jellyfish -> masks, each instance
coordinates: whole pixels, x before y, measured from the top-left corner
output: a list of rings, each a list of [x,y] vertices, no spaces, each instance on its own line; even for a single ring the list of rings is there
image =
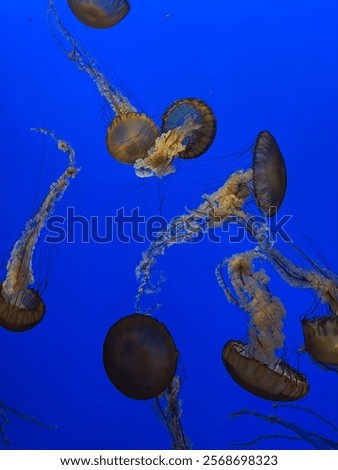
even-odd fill
[[[8,406],[4,402],[0,401],[0,439],[5,447],[9,447],[11,445],[11,441],[8,439],[5,427],[9,424],[10,420],[8,415],[11,414],[16,416],[25,421],[30,422],[34,424],[39,427],[44,427],[50,430],[54,430],[57,429],[57,426],[47,423],[40,421],[37,417],[27,415],[19,411],[15,408]]]
[[[130,10],[130,4],[128,0],[67,0],[68,5],[76,17],[83,23],[88,26],[99,29],[105,29],[114,26],[121,21],[127,15]]]
[[[20,332],[25,331],[34,327],[41,321],[45,313],[45,305],[42,299],[36,290],[30,287],[34,281],[32,262],[35,247],[42,229],[47,219],[53,211],[56,203],[61,199],[71,180],[75,177],[79,170],[75,166],[75,156],[74,151],[70,145],[63,140],[58,138],[53,132],[43,128],[34,128],[33,131],[48,135],[54,139],[59,150],[60,150],[68,155],[68,165],[65,171],[61,175],[50,187],[49,191],[37,212],[26,224],[21,236],[15,244],[12,250],[10,258],[7,264],[7,272],[5,280],[0,285],[0,326],[5,328],[14,332]]]
[[[186,158],[195,158],[203,154],[210,146],[215,138],[216,128],[216,120],[213,111],[204,101],[194,98],[181,99],[174,102],[163,114],[161,131],[151,118],[144,113],[138,111],[128,99],[118,90],[113,86],[98,68],[94,59],[73,37],[63,24],[56,9],[54,0],[49,0],[48,14],[50,26],[54,36],[61,35],[61,40],[65,39],[71,48],[62,47],[68,58],[76,64],[79,70],[86,72],[97,88],[101,96],[105,98],[115,116],[107,128],[106,142],[108,151],[113,158],[122,163],[133,165],[137,176],[142,177],[156,176],[160,177],[174,172],[175,168],[173,164],[175,157]]]
[[[164,324],[150,316],[136,313],[119,319],[109,330],[106,336],[103,349],[103,361],[106,373],[113,385],[122,393],[128,397],[140,400],[145,400],[159,396],[171,384],[177,368],[178,354],[174,341]]]
[[[149,315],[135,313],[120,319],[109,329],[105,338],[103,349],[103,363],[107,376],[116,389],[129,398],[140,400],[155,399],[156,407],[171,436],[174,449],[184,449],[188,448],[181,421],[182,408],[178,396],[180,389],[180,380],[176,373],[179,354],[173,339],[165,325]]]
[[[309,387],[306,377],[298,372],[276,355],[276,351],[282,348],[285,340],[282,330],[285,313],[284,305],[278,297],[272,295],[268,287],[269,277],[264,269],[254,271],[254,262],[265,260],[265,256],[256,249],[237,254],[228,259],[223,260],[216,270],[216,276],[229,301],[234,303],[250,315],[250,324],[247,343],[235,340],[228,341],[223,348],[222,357],[224,365],[232,378],[241,386],[248,391],[262,398],[275,401],[292,401],[303,397],[307,394]],[[222,271],[224,266],[228,266],[228,273],[234,292],[226,285]]]

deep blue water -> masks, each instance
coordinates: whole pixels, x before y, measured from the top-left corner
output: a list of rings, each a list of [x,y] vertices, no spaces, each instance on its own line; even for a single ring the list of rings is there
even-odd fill
[[[127,214],[136,206],[144,216],[161,215],[169,219],[199,205],[203,194],[215,191],[235,169],[250,167],[250,152],[240,156],[240,150],[251,145],[258,132],[266,128],[274,134],[287,162],[288,191],[280,213],[293,215],[289,228],[295,243],[319,264],[338,269],[337,168],[338,136],[337,2],[244,0],[207,2],[168,0],[161,2],[131,0],[131,13],[118,25],[110,30],[96,31],[78,23],[64,0],[57,0],[57,9],[70,32],[87,48],[110,79],[135,105],[159,122],[163,110],[177,98],[198,97],[209,103],[217,118],[217,136],[211,148],[199,159],[178,163],[176,173],[161,179],[137,179],[131,166],[123,165],[109,156],[104,141],[110,117],[108,108],[87,76],[76,69],[55,42],[46,20],[47,2],[6,2],[2,5],[1,48],[1,136],[0,251],[2,279],[11,249],[51,184],[65,167],[65,158],[48,138],[30,132],[30,127],[45,126],[73,145],[81,171],[54,212],[64,217],[68,206],[84,217],[113,215],[123,206]],[[134,269],[148,243],[82,243],[79,231],[73,243],[46,245],[43,232],[36,248],[34,263],[37,285],[47,284],[42,294],[48,310],[41,324],[27,333],[15,334],[4,329],[0,330],[1,376],[0,400],[26,414],[57,425],[57,430],[50,431],[14,417],[5,429],[14,449],[170,449],[170,438],[151,401],[141,402],[126,398],[110,384],[102,365],[102,346],[107,329],[122,316],[132,313],[137,286]],[[148,306],[158,302],[162,305],[153,315],[167,325],[180,352],[179,371],[183,384],[181,393],[184,429],[195,449],[228,449],[228,443],[246,441],[268,434],[289,432],[249,416],[231,420],[230,413],[245,408],[265,413],[275,413],[307,429],[337,441],[338,434],[309,414],[292,408],[273,410],[271,403],[248,393],[231,380],[221,361],[221,348],[230,338],[245,338],[249,322],[245,313],[228,303],[214,276],[215,266],[226,256],[248,249],[248,243],[229,245],[225,233],[221,243],[204,242],[171,247],[157,265],[168,275],[160,293],[147,301]],[[267,268],[272,277],[270,290],[284,302],[288,313],[284,323],[285,349],[279,354],[308,377],[311,392],[298,403],[338,424],[338,373],[323,369],[301,350],[303,343],[300,318],[314,307],[314,296],[308,291],[292,288]],[[258,442],[254,449],[311,449],[304,440],[270,439]],[[325,308],[317,304],[318,314],[325,314]]]

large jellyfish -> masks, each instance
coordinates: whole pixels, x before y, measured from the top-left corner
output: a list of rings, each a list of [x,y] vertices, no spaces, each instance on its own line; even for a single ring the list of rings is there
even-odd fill
[[[247,344],[241,341],[228,341],[223,348],[222,356],[224,365],[233,379],[246,390],[262,398],[277,401],[288,401],[300,399],[308,392],[309,386],[304,375],[299,373],[276,355],[276,350],[282,349],[284,342],[284,337],[282,330],[285,313],[284,305],[279,298],[271,294],[268,285],[270,279],[264,269],[254,270],[254,261],[263,261],[265,256],[255,249],[244,253],[234,255],[230,258],[223,261],[216,271],[217,278],[229,301],[234,303],[250,315],[250,324]],[[233,292],[225,282],[222,270],[224,266],[228,266],[228,274],[232,284]]]
[[[115,116],[108,127],[106,139],[108,152],[117,160],[123,163],[134,165],[136,174],[141,177],[146,177],[155,175],[160,177],[175,172],[173,161],[175,157],[188,158],[198,157],[208,149],[214,140],[216,129],[216,121],[213,111],[204,101],[194,98],[189,98],[177,100],[167,109],[162,118],[162,126],[161,131],[153,120],[145,114],[138,111],[126,97],[112,85],[98,68],[92,56],[76,41],[63,24],[56,9],[54,0],[49,0],[48,15],[51,29],[55,37],[61,34],[60,43],[65,39],[69,46],[69,50],[64,46],[62,46],[69,59],[75,63],[80,70],[86,72],[96,86],[101,96],[105,97]]]
[[[68,5],[76,17],[83,23],[94,28],[101,29],[112,27],[118,23],[127,15],[130,10],[130,4],[128,0],[67,0]]]
[[[75,166],[75,156],[74,151],[70,145],[63,140],[58,138],[53,132],[43,128],[37,128],[32,130],[52,137],[56,142],[58,149],[68,155],[68,165],[66,169],[56,181],[51,186],[49,191],[37,212],[26,224],[21,236],[14,246],[12,250],[10,258],[7,264],[7,274],[5,279],[0,285],[0,326],[15,332],[20,332],[25,331],[34,327],[41,321],[45,313],[45,304],[37,291],[30,287],[34,281],[32,262],[35,247],[41,231],[48,217],[53,212],[55,205],[60,199],[69,185],[71,179],[75,177],[79,170]]]
[[[175,449],[187,449],[187,444],[181,422],[181,409],[178,395],[180,388],[180,382],[176,372],[179,354],[173,339],[165,325],[149,315],[134,313],[118,320],[108,331],[105,338],[103,349],[103,362],[106,373],[112,384],[122,393],[129,398],[141,400],[155,399],[156,405],[163,420],[170,434]]]
[[[178,352],[171,336],[165,325],[150,316],[136,313],[121,319],[110,328],[105,339],[103,351],[103,361],[106,372],[113,385],[122,393],[131,398],[143,400],[158,397],[171,383],[176,371],[178,356]]]

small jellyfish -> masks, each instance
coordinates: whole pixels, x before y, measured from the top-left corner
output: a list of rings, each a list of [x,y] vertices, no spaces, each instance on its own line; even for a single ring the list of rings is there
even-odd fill
[[[127,15],[130,10],[130,4],[128,0],[67,0],[68,5],[76,17],[83,23],[93,28],[102,29],[109,28],[116,25],[118,23]]]
[[[264,269],[254,271],[254,264],[256,260],[262,261],[265,257],[255,249],[244,253],[234,255],[230,258],[223,261],[216,270],[216,276],[229,301],[234,303],[250,315],[250,325],[248,335],[248,343],[232,340],[226,343],[222,352],[223,363],[232,378],[241,386],[248,391],[262,398],[275,401],[290,401],[300,399],[308,393],[309,386],[305,376],[294,369],[276,355],[276,350],[281,349],[284,343],[284,337],[282,330],[285,313],[284,305],[279,298],[271,294],[268,285],[270,279]],[[234,292],[234,294],[226,284],[222,273],[223,266],[228,266],[228,273]]]
[[[161,131],[152,119],[144,113],[138,111],[127,98],[109,82],[102,72],[98,69],[95,61],[85,49],[76,41],[63,24],[56,9],[54,0],[49,0],[48,16],[51,30],[56,39],[61,34],[60,44],[69,59],[75,63],[80,70],[86,72],[97,88],[101,96],[105,98],[115,116],[107,128],[106,145],[111,156],[120,162],[133,165],[137,176],[142,177],[156,176],[160,177],[175,172],[173,162],[175,157],[191,158],[199,156],[208,149],[215,137],[216,125],[215,117],[211,109],[204,101],[191,98],[176,101],[163,115]],[[70,47],[70,51],[62,45],[62,39],[66,40]]]
[[[178,354],[174,341],[165,325],[148,315],[135,313],[118,320],[109,330],[104,341],[103,354],[103,361],[106,373],[114,386],[122,393],[130,398],[142,400],[158,397],[169,387],[173,380],[177,368]]]
[[[42,319],[45,313],[45,304],[37,291],[30,287],[34,281],[32,262],[34,250],[41,231],[45,224],[46,220],[52,213],[56,204],[60,199],[69,185],[71,179],[75,177],[79,170],[75,166],[75,156],[74,151],[70,145],[63,140],[58,138],[53,132],[43,128],[31,129],[50,136],[56,141],[58,149],[68,155],[68,165],[66,169],[62,174],[50,187],[49,192],[45,198],[36,214],[26,224],[21,236],[14,246],[12,250],[10,258],[7,264],[7,274],[5,279],[0,285],[0,326],[5,328],[14,332],[21,332],[32,328],[38,324]]]
[[[287,178],[285,162],[282,154],[275,139],[271,133],[267,131],[263,131],[258,134],[254,147],[253,154],[253,184],[256,201],[258,206],[264,214],[269,217],[275,215],[282,203],[286,192]]]

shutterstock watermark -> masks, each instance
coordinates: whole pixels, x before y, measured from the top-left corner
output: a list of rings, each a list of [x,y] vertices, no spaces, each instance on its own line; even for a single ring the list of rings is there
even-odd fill
[[[224,233],[228,236],[228,243],[239,243],[246,239],[257,244],[257,238],[249,234],[253,229],[256,234],[259,230],[261,236],[260,241],[274,241],[279,237],[288,243],[292,241],[286,230],[286,226],[292,217],[291,215],[284,215],[279,218],[275,216],[268,219],[262,216],[253,216],[247,219],[244,226],[234,220],[223,222],[216,219],[213,224],[208,223],[208,218],[194,214],[190,217],[189,215],[168,220],[164,216],[156,215],[146,217],[140,213],[140,208],[136,207],[127,213],[124,207],[118,208],[115,215],[99,216],[95,215],[88,217],[77,214],[74,207],[68,207],[65,216],[54,215],[48,218],[46,224],[47,233],[44,238],[46,243],[92,243],[107,244],[117,240],[122,243],[142,243],[155,241],[163,233],[167,232],[167,236],[174,242],[183,239],[191,243],[200,242],[206,238],[213,243],[221,243],[224,239]],[[248,226],[252,230],[247,230]]]

